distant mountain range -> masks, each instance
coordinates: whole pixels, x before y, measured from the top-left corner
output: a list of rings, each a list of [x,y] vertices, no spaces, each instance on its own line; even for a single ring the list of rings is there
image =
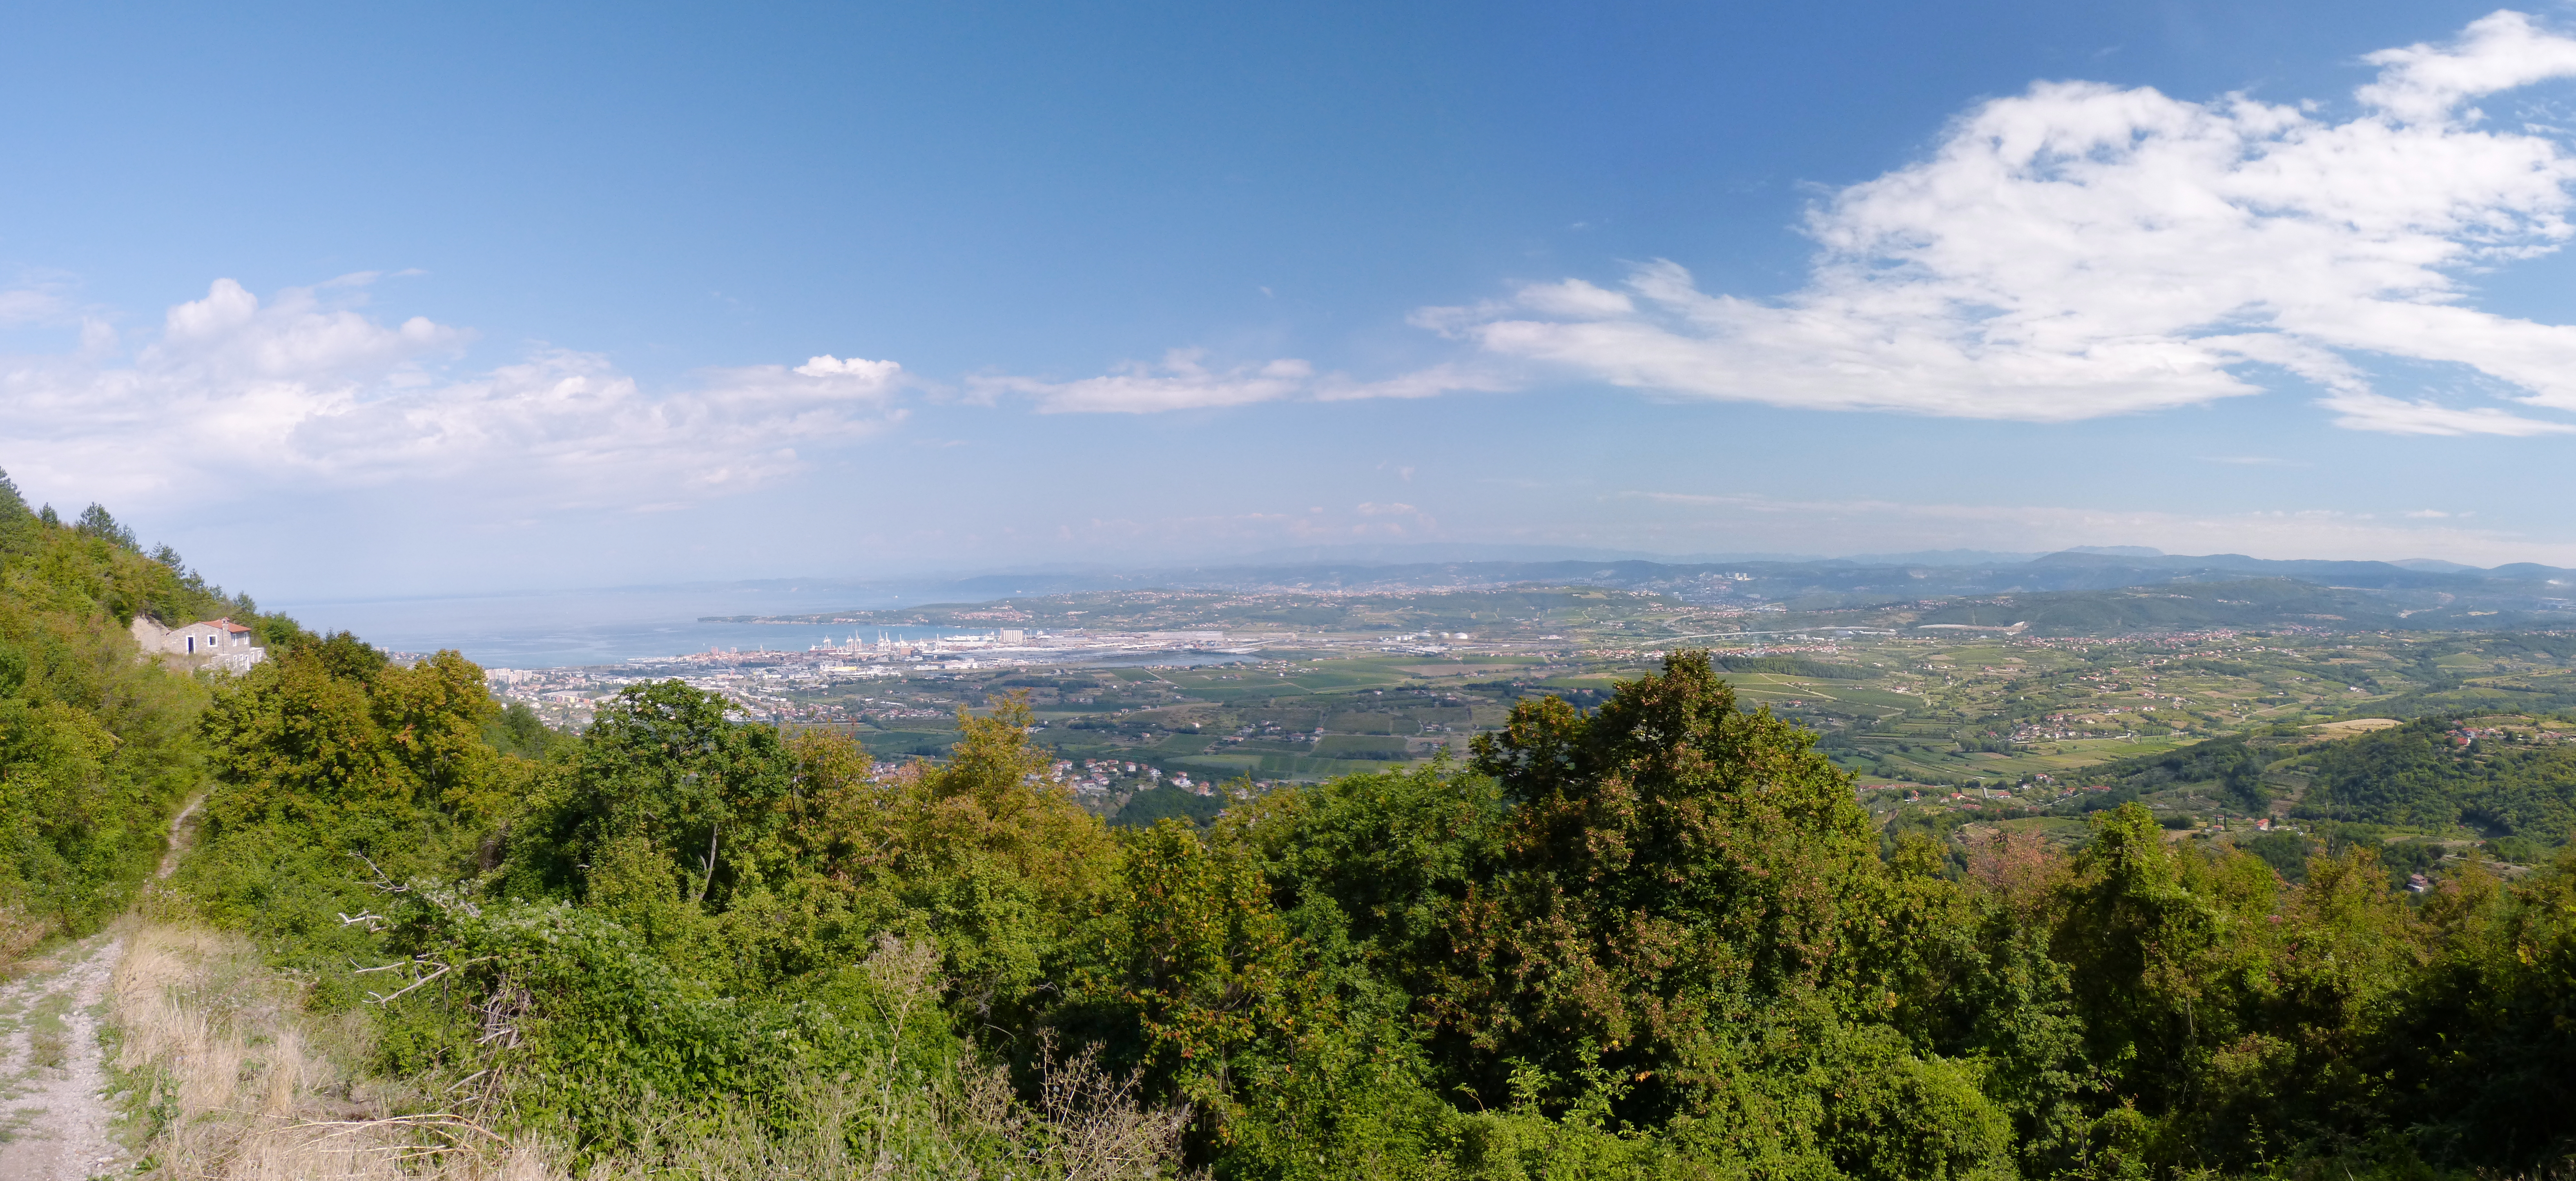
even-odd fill
[[[1917,622],[1988,626],[2028,623],[2030,634],[2093,634],[2228,627],[2303,626],[2342,630],[2523,629],[2576,626],[2576,571],[2522,563],[2484,569],[2428,560],[2394,562],[2260,559],[2242,555],[2171,555],[2143,547],[2095,546],[2042,554],[1947,551],[1825,559],[1748,556],[1687,561],[1622,557],[1383,561],[1360,557],[1129,570],[1031,571],[905,582],[899,598],[914,605],[1151,588],[1319,594],[1376,594],[1530,586],[1583,585],[1656,592],[1696,603],[1781,611],[1801,616],[1903,605],[1921,612]],[[883,603],[895,584],[849,582],[852,608]],[[793,580],[809,597],[831,580]],[[1388,550],[1417,558],[1420,549]]]
[[[1657,589],[1707,582],[1751,583],[1773,592],[1853,592],[1864,588],[1958,593],[2096,589],[2184,580],[2257,576],[2290,578],[2318,585],[2486,593],[2517,585],[2544,596],[2552,585],[2576,594],[2576,571],[2525,563],[2483,569],[2447,563],[2260,559],[2234,554],[2195,556],[2085,549],[2033,555],[1957,551],[1828,559],[1728,558],[1684,562],[1641,559],[1478,560],[1387,562],[1357,560],[1177,567],[1128,571],[1037,572],[976,575],[935,584],[941,589],[998,596],[1147,587],[1348,591],[1570,582]]]

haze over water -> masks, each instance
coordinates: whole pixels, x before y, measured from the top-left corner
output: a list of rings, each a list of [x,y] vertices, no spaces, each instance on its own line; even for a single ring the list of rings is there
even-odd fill
[[[898,606],[907,596],[891,591],[856,592],[848,588],[723,585],[282,603],[274,605],[319,632],[350,630],[391,651],[427,652],[452,648],[486,668],[542,668],[619,663],[635,657],[668,657],[719,648],[800,650],[824,642],[845,642],[852,636],[924,639],[961,633],[956,629],[751,624],[701,621],[704,616],[788,614]]]

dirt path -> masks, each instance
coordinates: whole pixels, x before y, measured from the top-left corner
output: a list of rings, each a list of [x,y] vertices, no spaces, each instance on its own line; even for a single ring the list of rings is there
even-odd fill
[[[0,1020],[8,1031],[0,1049],[0,1108],[0,1181],[74,1181],[127,1171],[126,1153],[112,1132],[99,1027],[110,976],[123,951],[123,938],[102,933],[28,965],[37,970],[0,990]]]
[[[21,965],[26,974],[0,989],[0,1181],[78,1181],[130,1171],[126,1148],[114,1133],[100,1033],[110,978],[124,951],[123,937],[106,932]],[[170,839],[156,877],[169,878],[190,841],[189,823],[205,798],[192,797],[172,820]]]
[[[206,800],[206,795],[202,792],[189,798],[172,820],[164,856],[157,867],[156,878],[167,879],[175,872],[180,858],[192,841],[193,833],[187,825]]]

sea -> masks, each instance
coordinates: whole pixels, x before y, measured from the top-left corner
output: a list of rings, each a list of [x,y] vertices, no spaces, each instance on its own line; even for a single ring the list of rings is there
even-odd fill
[[[388,652],[426,653],[452,648],[486,668],[538,669],[616,664],[640,657],[669,657],[719,650],[802,650],[818,644],[880,639],[919,640],[978,633],[957,629],[706,622],[709,616],[788,615],[885,608],[926,601],[926,594],[902,589],[725,584],[719,585],[262,603],[319,632],[347,631]]]
[[[537,669],[616,665],[638,658],[681,656],[716,651],[798,650],[861,641],[918,641],[992,633],[974,629],[720,622],[708,617],[797,615],[895,608],[909,603],[957,600],[952,587],[806,586],[783,582],[473,595],[354,599],[262,604],[264,609],[282,611],[317,633],[347,631],[385,651],[420,654],[452,649],[487,669]],[[1209,652],[1157,652],[1088,658],[1078,663],[1097,666],[1201,666],[1252,661],[1252,655]]]

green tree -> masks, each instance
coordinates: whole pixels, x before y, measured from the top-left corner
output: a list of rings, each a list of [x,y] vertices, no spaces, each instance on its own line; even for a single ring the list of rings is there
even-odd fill
[[[789,760],[774,727],[736,723],[730,701],[675,681],[628,687],[600,708],[580,747],[554,778],[551,792],[528,819],[506,889],[537,895],[571,895],[616,917],[656,946],[676,955],[694,955],[700,917],[720,912],[779,869],[777,838],[787,818],[782,808],[793,780]]]
[[[2533,1170],[2576,1151],[2576,1133],[2563,1116],[2576,1105],[2576,952],[2576,853],[2564,853],[2552,864],[2509,888],[2475,867],[2448,882],[2423,908],[2435,934],[2426,970],[2407,983],[2404,1001],[2375,1040],[2376,1065],[2393,1077],[2384,1127],[2408,1128],[2425,1155],[2440,1162]]]
[[[450,651],[405,668],[344,633],[280,650],[244,675],[222,682],[199,722],[215,781],[207,799],[204,850],[186,865],[181,882],[213,915],[283,941],[314,962],[339,963],[373,952],[371,928],[339,921],[386,905],[386,891],[423,876],[444,877],[473,871],[492,825],[515,811],[526,791],[528,763],[497,756],[478,736],[498,710],[483,687],[481,670]],[[355,982],[335,974],[327,991],[333,1004],[353,1001]]]
[[[1237,846],[1211,846],[1185,821],[1166,820],[1125,838],[1118,874],[1100,896],[1078,942],[1085,950],[1070,978],[1068,1013],[1089,1011],[1082,1026],[1108,1036],[1135,1031],[1127,1055],[1157,1084],[1225,1120],[1237,1110],[1247,1056],[1266,1041],[1273,1051],[1293,1036],[1300,1017],[1321,1020],[1299,980],[1296,942],[1274,908],[1256,863]]]
[[[1723,1087],[1740,1049],[1721,1030],[1824,989],[1857,950],[1850,938],[1856,898],[1881,871],[1875,839],[1844,775],[1812,749],[1813,736],[1765,713],[1743,713],[1703,653],[1668,657],[1662,674],[1627,684],[1588,717],[1552,696],[1522,700],[1501,732],[1476,740],[1473,766],[1496,780],[1513,809],[1501,832],[1491,885],[1472,887],[1449,923],[1450,954],[1431,1005],[1451,1055],[1489,1104],[1507,1102],[1507,1062],[1531,1062],[1561,1081],[1594,1066],[1639,1080],[1626,1110],[1639,1116],[1689,1110],[1696,1096]]]

